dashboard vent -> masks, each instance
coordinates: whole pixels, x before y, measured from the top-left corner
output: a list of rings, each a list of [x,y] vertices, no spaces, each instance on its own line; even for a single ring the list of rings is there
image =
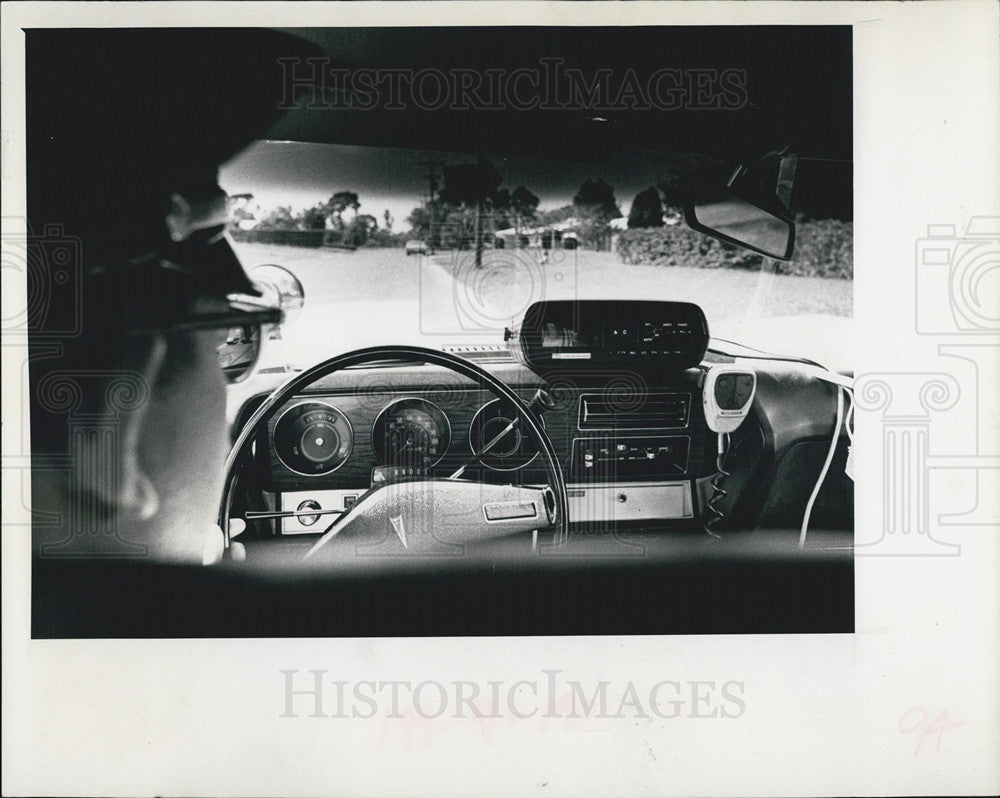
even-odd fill
[[[690,394],[653,392],[634,396],[616,396],[613,392],[605,394],[584,394],[580,396],[579,415],[579,429],[659,429],[682,428],[687,426],[691,399]]]

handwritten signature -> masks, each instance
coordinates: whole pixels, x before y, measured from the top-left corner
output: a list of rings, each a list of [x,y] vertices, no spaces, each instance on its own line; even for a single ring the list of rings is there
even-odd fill
[[[933,717],[931,711],[923,707],[915,706],[906,710],[901,717],[898,724],[899,732],[906,735],[915,735],[917,741],[914,753],[915,757],[920,754],[926,738],[934,738],[934,750],[940,753],[942,740],[945,732],[965,725],[965,720],[953,721],[949,719],[947,708]]]

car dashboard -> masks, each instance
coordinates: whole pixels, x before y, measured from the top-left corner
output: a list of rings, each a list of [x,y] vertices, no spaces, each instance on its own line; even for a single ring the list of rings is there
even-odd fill
[[[252,523],[252,539],[318,534],[328,513],[347,510],[369,487],[401,478],[448,478],[515,416],[496,397],[471,381],[435,366],[406,363],[382,363],[332,374],[282,406],[259,433],[253,447],[257,487],[268,509],[297,515]],[[655,374],[624,370],[537,374],[498,347],[477,346],[458,350],[515,390],[527,403],[538,389],[548,390],[555,404],[541,419],[566,477],[570,527],[704,535],[712,481],[717,472],[716,435],[706,424],[702,399],[705,369],[716,356],[697,367]],[[726,459],[725,498],[717,506],[723,518],[714,529],[796,528],[827,449],[835,420],[836,388],[786,366],[756,360],[758,391],[747,418],[732,435]],[[542,485],[547,475],[532,441],[515,431],[498,448],[463,472],[463,478],[497,484]],[[811,523],[817,529],[851,529],[853,520],[853,485],[843,472],[847,440],[839,444],[834,465],[819,495]],[[243,404],[237,428],[266,397],[262,393]]]

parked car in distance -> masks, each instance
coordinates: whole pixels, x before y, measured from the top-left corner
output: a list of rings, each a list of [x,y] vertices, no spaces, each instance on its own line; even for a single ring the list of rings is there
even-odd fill
[[[426,242],[419,240],[408,240],[405,245],[405,252],[407,256],[414,255],[428,254],[429,251]]]

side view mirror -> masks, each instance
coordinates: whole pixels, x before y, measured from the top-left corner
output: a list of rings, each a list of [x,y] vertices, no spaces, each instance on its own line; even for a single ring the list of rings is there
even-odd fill
[[[235,327],[229,330],[224,341],[217,347],[218,362],[229,383],[236,383],[247,379],[262,362],[262,352],[266,346],[276,347],[265,342],[281,339],[281,324],[260,329]],[[284,323],[288,323],[304,305],[304,292],[301,282],[287,269],[275,264],[262,264],[250,270],[248,276],[261,294],[260,298],[245,296],[230,296],[231,301],[242,302],[251,308],[261,306],[280,307],[284,314]]]
[[[300,309],[304,303],[304,292],[301,282],[287,268],[274,264],[265,264],[257,266],[250,270],[249,277],[261,293],[265,303],[279,306],[285,313],[286,322],[291,312]]]
[[[685,220],[690,229],[778,260],[788,261],[794,252],[795,226],[788,209],[796,164],[796,156],[787,156],[780,159],[770,158],[748,167],[742,165],[735,170],[725,185],[715,182],[705,173],[689,175],[684,205]]]

